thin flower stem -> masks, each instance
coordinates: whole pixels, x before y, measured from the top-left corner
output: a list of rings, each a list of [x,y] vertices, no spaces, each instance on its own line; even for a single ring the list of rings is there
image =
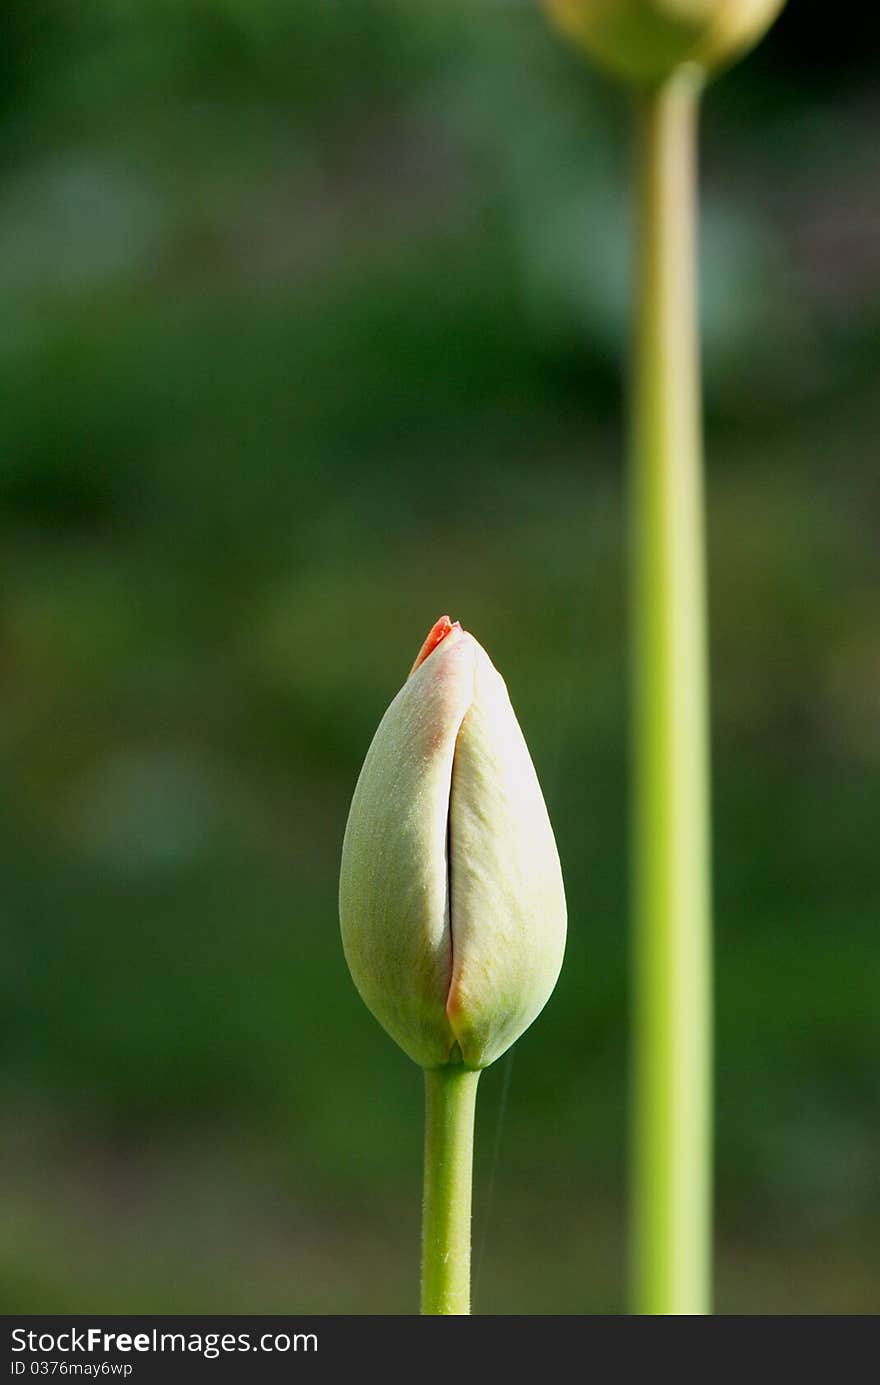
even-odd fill
[[[468,1315],[470,1311],[471,1217],[475,1101],[479,1073],[457,1064],[425,1071],[426,1108],[424,1178],[421,1308],[422,1315]]]
[[[705,576],[698,335],[695,280],[697,123],[701,80],[695,69],[682,68],[660,88],[637,97],[638,230],[635,341],[631,398],[630,583],[632,634],[634,937],[633,947],[632,1304],[636,1313],[699,1315],[710,1311],[711,1197],[711,952]]]

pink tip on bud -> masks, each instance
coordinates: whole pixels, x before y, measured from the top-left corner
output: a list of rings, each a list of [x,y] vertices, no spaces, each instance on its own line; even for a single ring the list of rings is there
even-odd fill
[[[420,649],[408,676],[409,678],[452,631],[462,629],[459,621],[451,621],[449,615],[442,615],[431,628]]]

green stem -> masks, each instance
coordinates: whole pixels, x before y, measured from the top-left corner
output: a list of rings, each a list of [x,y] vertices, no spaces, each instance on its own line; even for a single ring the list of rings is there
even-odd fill
[[[425,1072],[426,1093],[421,1312],[425,1315],[469,1315],[470,1306],[471,1214],[473,1150],[476,1093],[479,1074],[458,1064]]]
[[[696,307],[696,156],[700,77],[693,69],[682,69],[658,89],[637,97],[638,227],[635,352],[631,404],[631,610],[633,647],[634,1019],[632,1157],[632,1290],[634,1311],[644,1314],[703,1314],[710,1311],[711,1196],[711,962],[705,582],[698,333]]]

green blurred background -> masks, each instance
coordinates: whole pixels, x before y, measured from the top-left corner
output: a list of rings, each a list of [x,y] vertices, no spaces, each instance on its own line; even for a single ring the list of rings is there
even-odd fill
[[[422,1079],[362,1008],[341,958],[335,900],[340,843],[351,791],[372,732],[434,618],[447,610],[477,635],[507,678],[556,826],[571,908],[568,962],[545,1016],[482,1082],[475,1210],[475,1311],[506,1314],[616,1312],[625,1307],[626,919],[626,711],[621,392],[628,287],[627,108],[546,29],[536,4],[477,0],[13,0],[0,17],[0,454],[2,729],[0,1311],[414,1313],[417,1304]],[[702,270],[709,456],[718,1020],[718,1311],[869,1312],[880,1309],[880,975],[878,829],[880,814],[880,394],[880,97],[866,16],[792,4],[763,47],[710,91],[705,110]]]

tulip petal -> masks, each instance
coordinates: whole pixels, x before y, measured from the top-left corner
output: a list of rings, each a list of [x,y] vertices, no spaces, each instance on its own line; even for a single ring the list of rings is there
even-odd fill
[[[454,630],[461,630],[460,622],[453,622],[448,615],[442,615],[432,627],[422,645],[410,671],[409,678],[413,674],[446,637]]]
[[[456,1040],[446,1014],[452,967],[452,942],[449,916],[447,842],[450,787],[455,746],[461,724],[472,699],[478,644],[458,628],[451,627],[434,650],[418,665],[388,709],[371,744],[355,790],[343,845],[340,882],[340,914],[344,952],[355,983],[368,1008],[410,1057],[425,1068],[446,1065]]]
[[[450,882],[453,971],[446,1012],[466,1065],[477,1069],[488,1065],[513,1043],[541,1011],[554,988],[562,963],[566,929],[566,904],[557,849],[540,786],[504,682],[481,647],[477,646],[473,700],[464,718],[455,749],[449,823]]]

